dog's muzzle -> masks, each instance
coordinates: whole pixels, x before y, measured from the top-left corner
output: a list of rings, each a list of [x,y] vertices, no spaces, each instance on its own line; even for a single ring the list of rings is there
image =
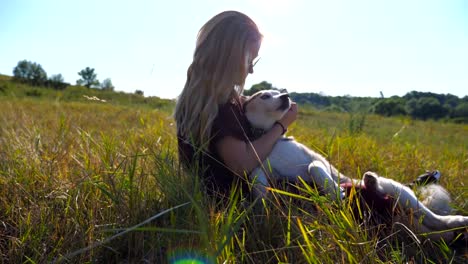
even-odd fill
[[[282,110],[280,111],[286,110],[290,108],[290,99],[289,94],[285,93],[279,96],[279,97],[281,100],[281,104],[278,108],[278,110]]]

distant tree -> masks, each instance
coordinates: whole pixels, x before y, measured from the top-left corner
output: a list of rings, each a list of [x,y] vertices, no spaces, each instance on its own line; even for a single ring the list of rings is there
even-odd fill
[[[68,84],[64,82],[64,79],[62,75],[60,74],[56,74],[50,76],[48,81],[49,85],[53,87],[54,89],[61,90],[65,89]]]
[[[47,74],[40,64],[32,62],[25,60],[21,60],[23,61],[19,61],[17,65],[13,70],[14,79],[25,82],[29,83],[32,85],[44,85],[47,80]]]
[[[464,101],[458,105],[453,110],[451,114],[451,117],[455,122],[460,123],[468,123],[468,101]]]
[[[13,70],[13,78],[19,81],[30,81],[31,77],[31,65],[32,63],[26,60],[21,60],[23,61],[19,61],[17,65]]]
[[[402,99],[398,98],[390,98],[386,99],[382,99],[378,101],[377,102],[373,107],[373,112],[377,114],[385,116],[406,115],[407,113],[405,109],[405,103]]]
[[[296,101],[297,103],[304,104],[311,104],[317,107],[318,108],[323,108],[331,106],[330,98],[326,96],[320,94],[314,93],[297,93],[293,92],[289,94],[293,101]],[[342,111],[341,107],[337,107],[340,108]],[[336,109],[334,108],[329,108],[332,109]]]
[[[444,104],[448,105],[450,108],[454,108],[462,101],[457,96],[449,94],[446,94],[444,100]]]
[[[141,90],[136,90],[135,93],[137,95],[143,96],[144,94],[145,93]]]
[[[355,100],[354,98],[348,95],[343,96],[331,97],[330,98],[330,103],[333,104],[337,105],[344,109],[346,112],[350,112],[354,110],[353,107],[353,100]]]
[[[34,63],[33,62],[31,70],[32,72],[32,84],[35,85],[42,85],[46,83],[47,79],[47,75],[45,71],[40,64]]]
[[[468,102],[464,102],[460,104],[455,108],[453,113],[453,117],[462,117],[468,119]]]
[[[437,119],[445,116],[448,114],[449,110],[443,106],[441,104],[437,98],[431,97],[421,97],[418,99],[414,98],[409,100],[406,105],[407,111],[411,116],[417,118],[425,120],[431,118]]]
[[[114,91],[114,87],[115,88],[110,78],[108,78],[104,80],[103,81],[101,84],[101,89],[104,90],[110,91]]]
[[[63,84],[64,80],[64,79],[62,75],[60,74],[53,74],[55,75],[51,75],[49,79],[50,81],[57,82],[62,82]]]
[[[254,94],[259,91],[264,90],[280,90],[276,88],[274,88],[272,84],[265,81],[261,81],[263,82],[254,85],[249,89],[248,90],[244,90],[243,93],[244,95],[249,96]]]
[[[86,87],[89,88],[97,86],[99,86],[99,82],[97,79],[97,74],[94,73],[95,69],[93,68],[86,67],[86,68],[77,73],[82,77],[78,80],[77,81],[77,85],[81,85]]]

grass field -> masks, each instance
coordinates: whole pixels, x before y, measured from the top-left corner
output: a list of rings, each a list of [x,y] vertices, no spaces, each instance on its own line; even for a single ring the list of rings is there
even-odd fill
[[[438,242],[416,242],[397,230],[385,239],[378,240],[369,227],[359,226],[350,216],[350,208],[331,203],[312,190],[305,190],[300,198],[278,193],[273,200],[251,206],[234,192],[230,203],[216,210],[213,202],[201,192],[196,177],[182,171],[178,166],[176,139],[170,104],[159,108],[88,101],[81,97],[71,100],[0,96],[0,263],[40,263],[53,262],[76,263],[164,263],[171,261],[186,263],[398,263],[409,261],[420,263],[463,263],[468,260],[467,253]],[[468,216],[468,125],[415,121],[405,119],[318,112],[303,106],[298,120],[289,130],[289,134],[313,149],[322,153],[346,175],[358,177],[368,169],[403,182],[410,181],[427,169],[439,169],[442,173],[442,185],[448,189],[459,212]]]

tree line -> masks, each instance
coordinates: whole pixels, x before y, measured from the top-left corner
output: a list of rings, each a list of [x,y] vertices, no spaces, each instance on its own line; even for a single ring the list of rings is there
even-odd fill
[[[42,86],[51,87],[58,90],[62,90],[71,85],[65,82],[62,74],[54,74],[49,77],[43,67],[38,63],[25,60],[20,60],[13,70],[13,80],[35,86]],[[78,74],[81,78],[76,81],[76,85],[84,86],[88,88],[96,88],[104,90],[114,91],[114,85],[109,77],[101,82],[97,79],[97,75],[94,68],[86,67],[86,68],[78,72]]]
[[[411,116],[412,118],[424,120],[432,119],[436,120],[447,119],[462,123],[468,123],[468,95],[461,98],[451,94],[439,94],[428,92],[423,92],[411,91],[401,97],[397,96],[393,96],[388,98],[357,97],[345,96],[328,96],[316,93],[290,93],[291,99],[301,104],[309,104],[318,109],[328,111],[357,112],[372,113],[384,116]],[[244,95],[250,95],[261,90],[270,89],[282,90],[275,87],[269,82],[264,81],[254,85],[249,89],[244,91]]]
[[[428,92],[422,92],[412,91],[402,96],[393,96],[389,98],[380,97],[382,98],[362,97],[340,96],[333,97],[317,93],[298,93],[294,92],[290,93],[291,99],[301,104],[308,104],[320,110],[356,113],[372,113],[385,116],[411,116],[412,118],[425,120],[430,119],[449,119],[457,122],[468,123],[468,95],[462,98],[449,94],[439,94]],[[38,63],[25,60],[20,60],[13,70],[13,80],[35,86],[40,86],[51,87],[58,90],[66,89],[70,84],[65,82],[62,74],[54,74],[49,77],[43,67]],[[76,81],[76,85],[105,90],[114,91],[115,88],[110,78],[108,78],[101,82],[97,79],[97,75],[94,68],[87,67],[78,72],[80,78]],[[259,91],[268,89],[285,90],[277,88],[267,81],[252,85],[250,89],[244,90],[244,95],[251,95]],[[137,90],[134,92],[139,95],[143,95],[143,91]]]

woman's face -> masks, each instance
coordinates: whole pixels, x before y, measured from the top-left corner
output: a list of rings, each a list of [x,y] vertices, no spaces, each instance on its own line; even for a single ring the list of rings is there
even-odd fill
[[[257,59],[260,46],[260,42],[258,42],[248,49],[248,51],[246,57],[246,64],[247,74],[253,74],[254,70],[253,70],[255,63],[259,60]]]

